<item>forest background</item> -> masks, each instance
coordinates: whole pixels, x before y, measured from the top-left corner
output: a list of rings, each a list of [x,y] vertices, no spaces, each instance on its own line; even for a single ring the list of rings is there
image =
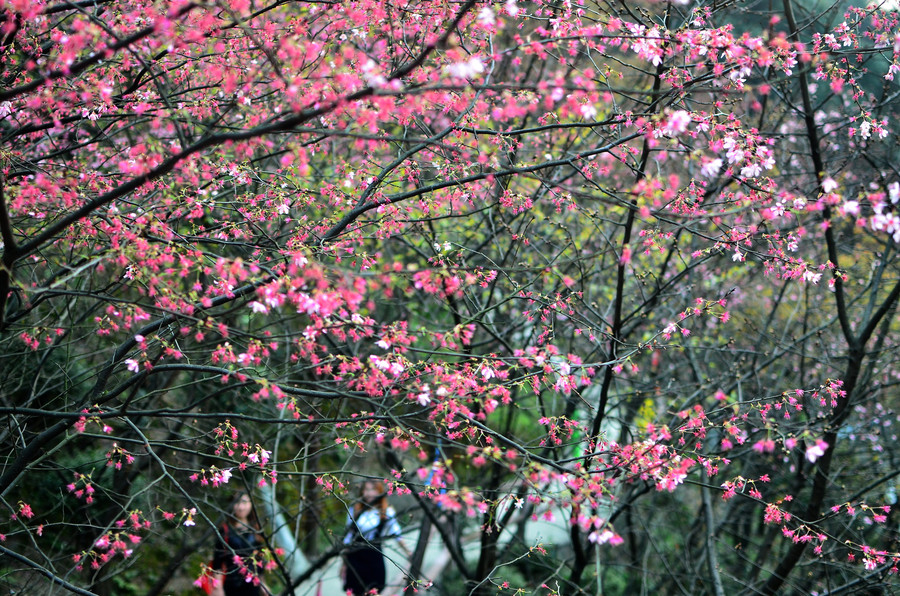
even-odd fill
[[[421,0],[47,1],[1,0],[0,40],[0,583],[16,594],[163,594],[198,578],[234,490],[250,489],[260,510],[279,508],[282,522],[266,525],[266,582],[286,595],[340,554],[344,520],[363,478],[385,479],[404,526],[438,538],[450,559],[440,578],[422,577],[423,541],[407,567],[409,587],[439,594],[892,594],[898,563],[898,300],[900,296],[898,123],[900,20],[896,5],[787,0],[671,2]],[[556,523],[568,536],[551,544],[528,539],[534,523]],[[310,564],[291,570],[288,533]]]

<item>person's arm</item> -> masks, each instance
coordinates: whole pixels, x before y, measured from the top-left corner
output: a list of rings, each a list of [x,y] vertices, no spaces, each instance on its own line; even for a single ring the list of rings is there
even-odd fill
[[[225,596],[224,587],[224,575],[220,573],[214,572],[213,577],[213,587],[210,596]]]

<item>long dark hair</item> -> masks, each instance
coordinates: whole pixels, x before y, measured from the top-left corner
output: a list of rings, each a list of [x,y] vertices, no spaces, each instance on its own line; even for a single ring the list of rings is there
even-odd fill
[[[237,503],[246,496],[251,502],[251,509],[247,519],[249,527],[256,533],[261,534],[261,526],[256,511],[252,496],[248,491],[240,490],[234,494],[227,511],[227,523],[233,527],[237,527],[237,520],[234,516],[234,508]]]
[[[385,483],[381,480],[369,479],[360,484],[359,489],[359,498],[353,508],[354,513],[353,516],[356,520],[364,509],[375,509],[379,510],[380,518],[383,520],[387,518],[388,503]],[[375,486],[380,496],[373,502],[366,502],[364,495],[364,491],[367,484],[371,484]]]

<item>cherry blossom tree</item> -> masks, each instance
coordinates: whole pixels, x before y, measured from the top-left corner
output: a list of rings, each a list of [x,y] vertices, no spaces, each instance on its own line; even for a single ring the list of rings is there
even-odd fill
[[[0,401],[2,418],[0,550],[9,589],[33,593],[158,594],[211,573],[204,560],[234,489],[251,489],[260,509],[278,504],[310,564],[292,575],[276,528],[266,527],[266,548],[244,566],[248,578],[291,594],[341,553],[344,522],[362,478],[385,479],[408,527],[420,530],[412,561],[402,563],[408,589],[453,594],[883,593],[897,575],[897,331],[900,174],[896,167],[900,16],[895,5],[848,6],[802,3],[434,1],[3,1],[0,5]],[[437,536],[450,561],[440,579],[425,573],[423,555],[428,535]],[[551,527],[566,538],[542,540]]]

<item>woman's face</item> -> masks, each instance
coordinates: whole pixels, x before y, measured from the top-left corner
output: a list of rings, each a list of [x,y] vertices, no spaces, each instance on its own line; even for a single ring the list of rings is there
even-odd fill
[[[363,487],[363,493],[362,491],[363,500],[370,503],[374,501],[381,496],[381,492],[378,486],[374,483],[370,482],[366,482]]]
[[[233,513],[236,518],[242,520],[246,520],[249,516],[252,510],[252,503],[249,495],[243,494],[234,504],[233,509]]]

